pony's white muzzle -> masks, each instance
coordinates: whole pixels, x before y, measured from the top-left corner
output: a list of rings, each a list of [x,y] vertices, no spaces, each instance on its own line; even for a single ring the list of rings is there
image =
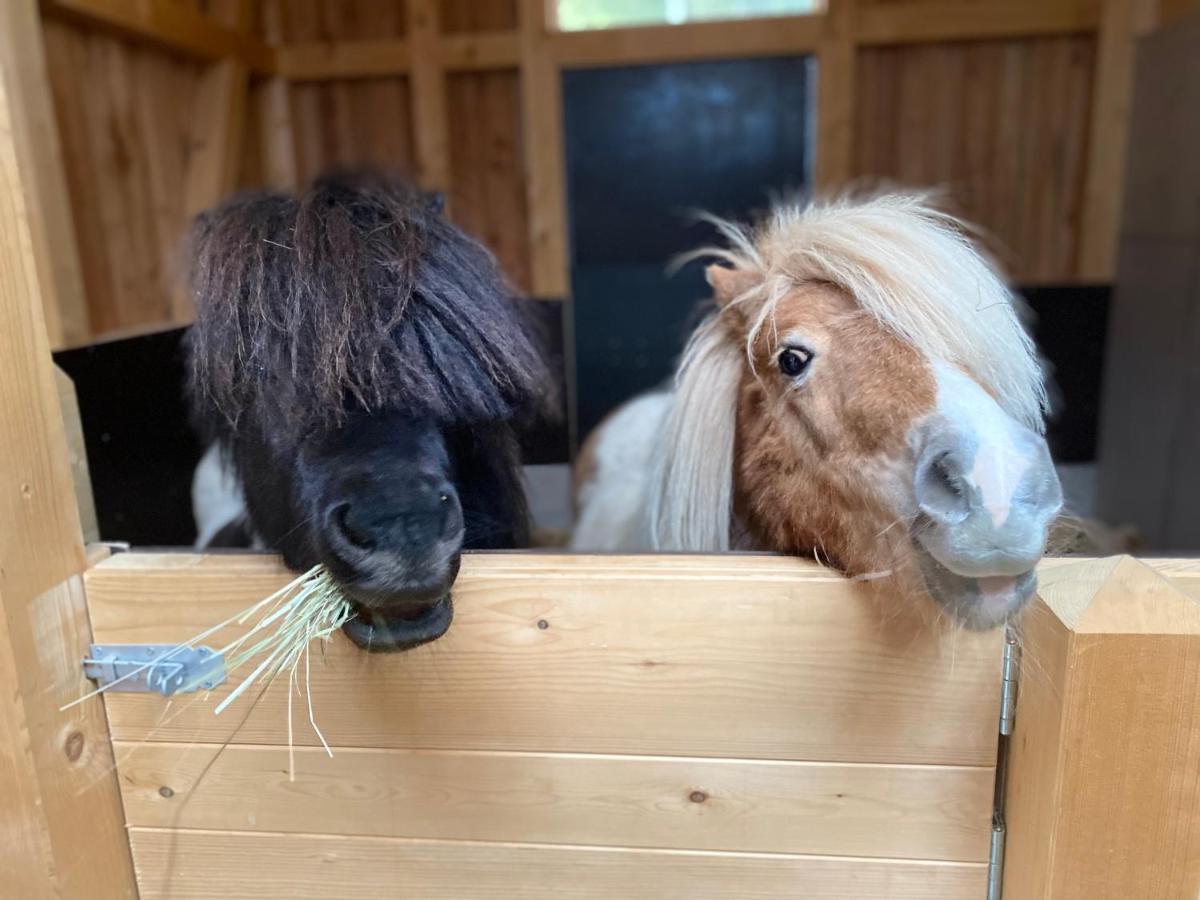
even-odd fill
[[[956,370],[938,367],[938,412],[922,425],[916,438],[917,454],[913,491],[919,513],[913,534],[928,554],[952,573],[971,578],[1016,577],[1031,571],[1043,554],[1050,527],[1062,508],[1062,491],[1044,438],[1007,415],[975,382]]]

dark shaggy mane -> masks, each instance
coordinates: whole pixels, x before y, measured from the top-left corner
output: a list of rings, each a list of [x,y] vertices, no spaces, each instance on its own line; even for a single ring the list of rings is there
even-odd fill
[[[226,438],[250,419],[269,436],[286,440],[316,429],[336,427],[348,412],[398,410],[458,427],[541,415],[555,400],[538,345],[490,253],[440,215],[440,204],[403,182],[370,173],[341,173],[320,178],[299,196],[259,191],[242,194],[198,218],[188,240],[189,286],[197,311],[189,339],[191,396],[199,423],[211,438]]]

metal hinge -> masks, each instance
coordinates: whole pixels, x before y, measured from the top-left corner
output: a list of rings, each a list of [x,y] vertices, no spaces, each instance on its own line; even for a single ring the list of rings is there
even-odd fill
[[[1014,726],[1021,655],[1021,650],[1015,634],[1010,630],[1006,635],[1002,665],[1002,690],[1000,714],[1000,734],[1004,736],[1011,735]]]
[[[116,692],[157,692],[165,696],[214,688],[226,680],[223,655],[209,648],[164,644],[93,645],[83,663],[85,676],[96,681],[102,690]]]
[[[1005,796],[1009,742],[1014,727],[1021,659],[1021,648],[1016,632],[1010,628],[1006,631],[1002,660],[1002,691],[999,721],[999,742],[997,750],[996,781],[988,865],[987,900],[1001,900],[1006,836],[1004,800]]]
[[[1001,900],[1006,830],[1001,810],[996,810],[993,815],[991,838],[988,865],[988,885],[987,900]]]

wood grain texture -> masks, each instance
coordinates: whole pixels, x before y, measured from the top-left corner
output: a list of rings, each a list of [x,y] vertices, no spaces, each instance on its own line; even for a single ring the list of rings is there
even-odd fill
[[[1095,87],[1091,100],[1090,128],[1088,136],[1086,178],[1083,197],[1085,229],[1081,243],[1079,269],[1085,279],[1103,282],[1112,280],[1115,270],[1116,249],[1122,204],[1128,121],[1133,88],[1136,30],[1142,0],[1102,0],[1102,11],[1097,41]]]
[[[755,557],[722,562],[690,557],[597,557],[467,555],[456,591],[456,622],[446,639],[398,657],[364,656],[337,635],[314,674],[314,690],[327,740],[339,746],[621,753],[960,765],[994,764],[1000,634],[941,634],[880,625],[881,612],[869,592],[823,569],[793,560]],[[183,640],[271,592],[288,578],[272,557],[119,554],[88,571],[96,639],[115,643]],[[270,690],[238,728],[245,709],[215,718],[208,703],[178,702],[161,722],[166,701],[147,695],[111,695],[107,703],[115,736],[124,740],[226,741],[286,743],[286,693]],[[297,733],[297,742],[315,746],[312,734]]]
[[[204,60],[237,59],[257,72],[270,73],[275,69],[274,51],[243,28],[226,26],[193,6],[173,0],[43,0],[41,5],[45,15],[71,22],[88,29],[102,30],[116,37],[149,44],[170,52]]]
[[[520,77],[523,148],[525,156],[524,182],[528,215],[530,266],[529,286],[531,295],[538,298],[565,299],[569,292],[569,275],[565,169],[565,151],[560,73],[546,28],[546,5],[544,0],[520,0]]]
[[[1127,557],[1063,566],[1041,590],[1042,601],[1025,623],[1026,649],[1007,779],[1009,832],[1005,882],[1005,896],[1070,900],[1100,897],[1192,897],[1200,890],[1200,605],[1153,568]]]
[[[83,541],[90,544],[100,540],[98,523],[77,396],[73,382],[67,374],[55,365],[55,378],[59,403],[62,414],[72,476]]]
[[[817,150],[815,172],[816,187],[824,191],[835,190],[850,180],[853,174],[855,146],[854,138],[857,65],[857,45],[854,38],[857,11],[856,0],[832,0],[826,10],[826,31],[818,50]]]
[[[321,82],[294,84],[291,93],[291,115],[297,139],[297,166],[299,183],[305,183],[329,167],[368,165],[412,175],[414,155],[413,150],[411,108],[407,78],[377,78],[358,81]]]
[[[171,326],[175,317],[171,295],[179,277],[179,248],[187,220],[184,197],[192,119],[201,66],[189,61],[177,61],[153,49],[130,45],[106,35],[88,33],[62,22],[46,23],[47,54],[88,301],[93,338]]]
[[[1092,40],[1087,37],[1043,38],[863,49],[860,53],[856,129],[856,175],[869,181],[880,178],[909,186],[929,186],[942,189],[950,207],[983,229],[985,241],[1019,283],[1059,283],[1076,279],[1083,228],[1083,191],[1093,59]]]
[[[118,743],[117,748],[125,807],[130,825],[170,828],[315,833],[393,837],[867,856],[982,862],[987,859],[994,771],[990,767],[874,766],[654,757],[336,749],[331,760],[321,748],[301,748],[292,781],[285,747]]]
[[[457,224],[478,238],[496,255],[506,275],[524,295],[530,293],[530,227],[524,179],[524,155],[518,74],[513,72],[452,73],[447,80],[453,217]]]
[[[11,94],[14,133],[23,179],[26,203],[31,212],[29,224],[44,302],[44,320],[52,349],[75,345],[87,339],[91,332],[78,245],[68,196],[62,145],[51,96],[42,28],[35,0],[11,0],[0,7],[0,62],[14,88]]]
[[[412,94],[412,112],[414,119],[414,148],[418,182],[427,190],[449,192],[451,188],[451,174],[445,76],[442,52],[439,0],[407,0],[406,7],[411,64],[409,81]]]
[[[912,0],[908,2],[879,2],[865,2],[855,32],[857,40],[864,45],[889,45],[970,39],[1028,37],[1080,33],[1095,30],[1099,19],[1099,0],[993,0],[970,2],[959,0]]]
[[[134,884],[102,705],[88,702],[62,715],[58,706],[79,695],[83,681],[79,663],[89,641],[88,622],[79,573],[86,566],[61,410],[43,320],[42,298],[23,179],[9,98],[21,86],[8,67],[0,66],[0,418],[6,425],[0,444],[0,685],[0,790],[4,799],[0,825],[0,865],[4,870],[5,889],[23,897],[135,896]]]
[[[276,895],[304,900],[328,900],[332,893],[341,900],[374,900],[382,896],[418,897],[424,900],[761,900],[801,896],[808,900],[952,900],[984,896],[987,869],[984,865],[791,856],[482,844],[324,836],[279,835],[197,831],[174,832],[136,828],[130,830],[143,900],[223,900],[260,894],[265,871]]]

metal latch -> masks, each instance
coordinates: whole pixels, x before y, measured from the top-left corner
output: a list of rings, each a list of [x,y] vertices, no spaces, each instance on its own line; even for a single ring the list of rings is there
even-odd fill
[[[93,644],[83,664],[85,676],[96,681],[102,690],[116,692],[157,692],[165,696],[214,688],[226,680],[223,655],[207,647],[161,644],[135,644],[107,645]]]

